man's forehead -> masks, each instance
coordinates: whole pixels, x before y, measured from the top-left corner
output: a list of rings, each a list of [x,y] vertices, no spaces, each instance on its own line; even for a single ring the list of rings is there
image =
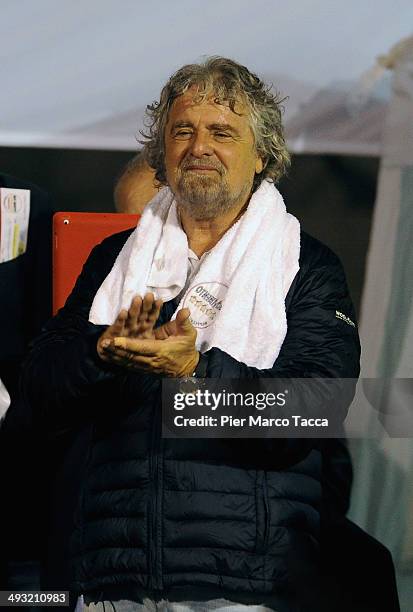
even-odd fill
[[[218,101],[215,93],[213,92],[206,97],[200,96],[197,89],[193,87],[191,89],[176,98],[171,108],[170,119],[173,115],[175,119],[179,114],[183,116],[192,114],[192,112],[199,109],[218,113],[230,120],[243,123],[247,116],[247,112],[245,104],[241,99],[237,100],[234,106],[234,110],[231,109],[229,101],[223,100]]]

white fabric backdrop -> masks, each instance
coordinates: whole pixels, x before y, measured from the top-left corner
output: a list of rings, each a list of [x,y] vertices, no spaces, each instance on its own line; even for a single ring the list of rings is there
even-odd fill
[[[328,152],[376,155],[380,153],[383,126],[389,92],[388,78],[372,85],[376,73],[375,60],[401,38],[410,34],[413,26],[413,3],[409,0],[362,2],[355,0],[302,0],[288,3],[277,0],[209,0],[138,2],[134,0],[97,0],[62,2],[51,0],[3,0],[0,4],[0,146],[44,146],[135,150],[137,146],[135,137],[141,127],[145,105],[158,97],[161,86],[172,72],[184,64],[212,54],[228,56],[250,67],[287,96],[285,117],[290,146],[294,152]]]
[[[393,82],[393,94],[384,130],[384,146],[361,312],[361,333],[363,350],[362,376],[384,378],[413,378],[413,141],[413,36],[393,52],[391,63],[394,69]],[[350,517],[391,549],[398,573],[402,597],[406,602],[405,612],[410,611],[413,598],[413,440],[411,436],[413,417],[413,397],[410,383],[410,395],[397,394],[394,386],[387,397],[387,409],[394,407],[394,402],[403,403],[397,424],[401,426],[399,435],[410,432],[410,438],[390,438],[377,419],[377,413],[372,413],[367,421],[366,435],[373,439],[352,442],[355,475]]]

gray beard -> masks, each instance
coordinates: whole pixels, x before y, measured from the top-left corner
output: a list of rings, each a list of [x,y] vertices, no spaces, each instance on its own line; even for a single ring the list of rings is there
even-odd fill
[[[189,213],[191,217],[201,220],[214,218],[231,210],[243,194],[247,192],[249,186],[245,185],[239,193],[235,194],[231,194],[228,184],[222,176],[220,180],[206,176],[189,176],[184,172],[178,181],[175,196],[180,205]]]

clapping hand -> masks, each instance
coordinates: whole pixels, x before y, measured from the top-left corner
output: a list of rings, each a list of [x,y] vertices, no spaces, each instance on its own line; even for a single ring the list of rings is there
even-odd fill
[[[175,320],[169,322],[155,329],[154,327],[159,315],[163,300],[155,300],[152,293],[147,293],[143,299],[137,296],[133,299],[129,310],[121,310],[115,322],[105,330],[98,340],[97,349],[99,356],[106,362],[137,371],[143,371],[165,376],[179,377],[192,375],[199,360],[199,354],[195,348],[196,332],[189,319],[190,315],[189,309],[183,309],[178,312]]]

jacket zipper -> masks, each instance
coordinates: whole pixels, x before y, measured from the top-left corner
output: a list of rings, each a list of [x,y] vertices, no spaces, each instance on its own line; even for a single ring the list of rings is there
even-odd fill
[[[161,396],[155,407],[154,423],[151,448],[150,463],[152,482],[152,497],[149,541],[150,555],[150,583],[153,591],[163,591],[162,548],[162,493],[163,471],[163,440],[161,436],[162,416],[162,401]],[[164,304],[162,311],[162,317],[159,323],[169,321],[175,309],[174,302],[168,302]]]
[[[161,408],[160,403],[155,408],[154,415],[150,461],[152,491],[150,509],[150,530],[149,539],[150,561],[150,586],[153,591],[158,591],[162,590],[162,556],[161,552],[162,520],[161,500],[162,490],[162,462],[161,415],[160,410]]]
[[[271,516],[268,495],[267,473],[263,471],[258,473],[258,515],[257,519],[259,522],[258,528],[259,534],[257,541],[256,552],[260,554],[265,554],[268,549],[270,530]]]

